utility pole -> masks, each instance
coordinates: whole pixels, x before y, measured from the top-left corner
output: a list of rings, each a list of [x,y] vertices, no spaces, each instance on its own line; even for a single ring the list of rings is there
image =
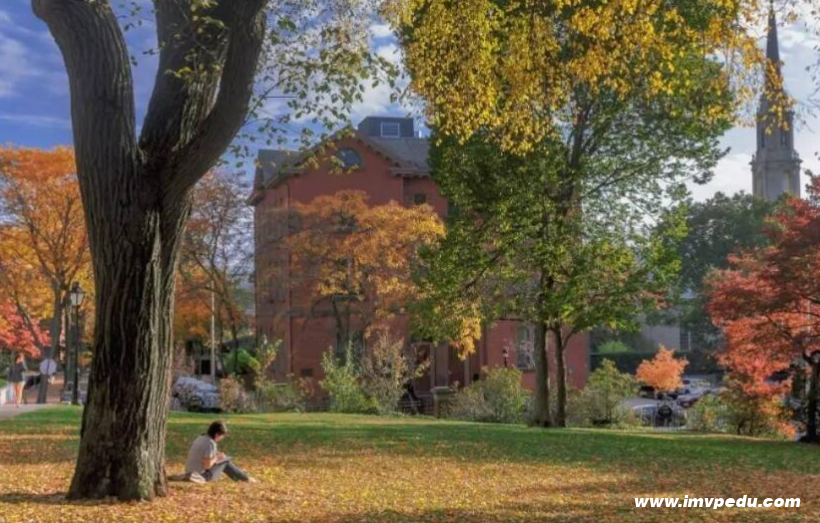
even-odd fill
[[[215,315],[216,311],[215,304],[215,293],[213,287],[211,290],[211,315],[210,334],[211,338],[210,355],[210,372],[212,384],[216,385],[216,348],[215,325]]]

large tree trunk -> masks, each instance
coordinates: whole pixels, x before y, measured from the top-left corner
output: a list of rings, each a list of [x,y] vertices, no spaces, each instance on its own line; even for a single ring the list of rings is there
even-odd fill
[[[806,434],[802,439],[803,442],[812,443],[816,443],[820,442],[820,437],[818,437],[818,395],[820,392],[820,363],[816,363],[809,359],[810,369],[810,376],[806,418],[807,420],[807,429]]]
[[[548,330],[546,324],[542,322],[538,322],[535,327],[534,344],[534,360],[536,383],[534,395],[534,400],[533,418],[531,421],[535,426],[544,427],[548,427],[552,426],[552,415],[550,405],[549,374],[549,356],[547,338]]]
[[[115,495],[123,499],[149,499],[165,493],[164,456],[165,421],[168,409],[168,391],[171,373],[171,334],[174,264],[187,206],[182,201],[179,208],[144,212],[136,224],[128,218],[119,224],[123,229],[139,230],[139,237],[95,238],[95,244],[107,244],[103,254],[105,262],[95,262],[95,278],[98,288],[110,291],[97,293],[96,308],[98,318],[94,338],[95,352],[89,380],[89,400],[83,415],[80,452],[70,491],[71,498],[99,498]]]
[[[53,295],[53,315],[50,330],[51,342],[47,349],[43,351],[42,360],[51,359],[56,359],[59,351],[59,346],[62,328],[63,316],[63,298],[61,286],[58,284],[54,284]],[[38,389],[37,404],[43,404],[47,402],[49,384],[46,376],[42,376]]]
[[[556,401],[557,405],[555,421],[556,426],[561,427],[566,427],[567,393],[566,375],[565,354],[566,342],[562,331],[562,327],[559,326],[552,329],[555,344],[556,366],[557,396]]]
[[[115,16],[107,0],[31,0],[36,15],[46,22],[62,53],[70,82],[73,132],[79,179],[88,230],[96,287],[96,315],[94,345],[87,404],[83,416],[79,455],[69,494],[72,499],[114,496],[124,500],[147,500],[166,493],[164,469],[165,422],[171,373],[173,289],[179,243],[188,215],[190,190],[202,175],[214,165],[245,121],[265,32],[264,0],[235,0],[212,3],[192,18],[192,0],[165,0],[155,4],[161,53],[156,83],[138,141],[129,54]],[[191,81],[169,73],[200,64],[204,72]],[[221,23],[197,25],[207,14]]]

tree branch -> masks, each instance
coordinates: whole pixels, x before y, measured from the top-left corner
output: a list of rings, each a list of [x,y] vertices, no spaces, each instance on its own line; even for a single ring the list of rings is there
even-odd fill
[[[171,201],[184,195],[219,158],[243,125],[253,92],[255,76],[264,41],[266,20],[263,8],[268,0],[245,0],[241,2],[233,1],[230,22],[227,26],[229,33],[223,72],[220,80],[219,89],[213,108],[196,131],[189,143],[176,153],[170,167],[163,176],[164,198]]]
[[[118,183],[113,174],[132,174],[140,158],[136,143],[136,133],[132,75],[128,51],[115,15],[107,0],[31,0],[34,14],[47,24],[62,53],[68,74],[71,94],[72,123],[78,170],[82,177],[93,177],[99,185],[113,185]],[[90,194],[84,194],[85,199],[92,199]]]

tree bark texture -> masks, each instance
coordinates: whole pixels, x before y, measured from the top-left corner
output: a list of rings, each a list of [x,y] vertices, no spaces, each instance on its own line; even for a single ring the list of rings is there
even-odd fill
[[[547,339],[548,330],[546,324],[542,322],[537,322],[535,326],[534,341],[534,361],[536,381],[534,396],[534,409],[532,422],[534,426],[543,427],[548,427],[552,426],[552,416],[550,404],[549,363],[549,357]]]
[[[565,353],[566,341],[562,326],[553,327],[553,336],[555,344],[556,375],[557,385],[556,411],[555,422],[556,426],[561,427],[566,427],[566,417],[567,397]]]
[[[171,376],[174,276],[182,233],[188,217],[190,188],[219,158],[242,125],[247,112],[264,35],[264,0],[238,0],[218,2],[208,14],[221,22],[220,29],[195,36],[198,24],[190,16],[190,0],[167,0],[157,3],[156,18],[161,51],[160,68],[140,139],[137,135],[130,59],[120,27],[107,0],[31,0],[35,14],[47,24],[62,53],[69,77],[73,131],[79,179],[88,229],[95,281],[96,315],[93,359],[89,380],[88,401],[83,415],[80,450],[68,497],[75,499],[93,499],[114,496],[122,500],[148,500],[165,493],[164,452],[168,392]],[[191,80],[170,73],[207,56],[217,67]]]
[[[818,437],[818,395],[820,392],[820,364],[814,362],[809,359],[810,371],[810,376],[806,418],[807,422],[806,429],[806,434],[801,440],[808,443],[816,443],[820,442],[820,437]]]

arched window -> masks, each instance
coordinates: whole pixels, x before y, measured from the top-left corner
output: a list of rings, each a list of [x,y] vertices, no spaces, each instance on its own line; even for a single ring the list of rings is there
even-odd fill
[[[344,148],[339,150],[336,154],[337,159],[339,160],[343,168],[348,169],[358,169],[362,167],[362,161],[360,156],[354,149],[348,148]]]

